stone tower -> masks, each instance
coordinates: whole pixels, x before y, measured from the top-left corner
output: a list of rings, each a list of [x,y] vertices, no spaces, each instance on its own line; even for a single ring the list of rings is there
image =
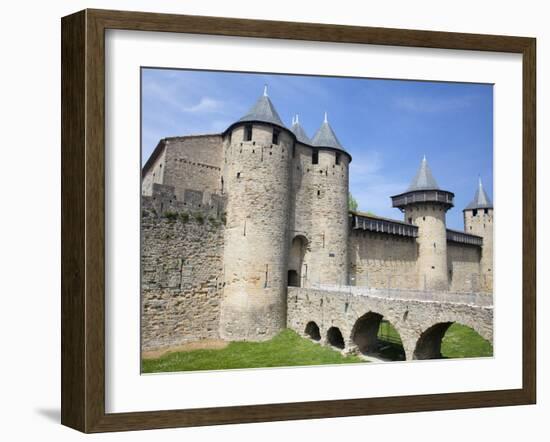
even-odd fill
[[[267,89],[246,115],[229,127],[224,133],[224,164],[222,177],[227,200],[224,257],[224,288],[220,318],[220,337],[229,340],[250,340],[255,341],[269,339],[286,327],[286,302],[287,280],[289,198],[291,152],[294,147],[295,137],[284,125],[268,96]]]
[[[392,206],[400,209],[404,214],[405,222],[418,226],[418,235],[417,239],[418,251],[417,267],[419,288],[429,290],[449,290],[447,259],[447,246],[446,213],[453,205],[454,193],[440,189],[432,174],[425,156],[416,175],[406,192],[392,197]]]
[[[483,242],[480,265],[481,269],[480,273],[481,277],[480,286],[483,291],[492,291],[493,271],[493,228],[494,220],[493,215],[494,209],[493,204],[484,189],[480,177],[478,187],[473,200],[463,211],[464,217],[464,230],[468,233],[483,237]]]
[[[328,121],[326,112],[324,121],[312,139],[312,183],[315,189],[311,206],[311,235],[313,242],[311,252],[312,256],[311,277],[311,282],[315,283],[343,285],[348,284],[349,261],[348,250],[348,227],[349,163],[351,159],[350,155],[345,151]]]

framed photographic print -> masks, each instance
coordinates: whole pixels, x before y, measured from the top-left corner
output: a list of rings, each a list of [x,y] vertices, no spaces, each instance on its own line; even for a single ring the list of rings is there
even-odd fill
[[[527,404],[536,402],[535,307],[535,40],[531,38],[95,10],[85,10],[62,19],[62,423],[85,432],[113,431]]]

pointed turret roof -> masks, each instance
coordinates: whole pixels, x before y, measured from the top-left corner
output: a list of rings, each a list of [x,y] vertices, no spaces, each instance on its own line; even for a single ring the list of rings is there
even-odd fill
[[[312,143],[311,139],[309,138],[301,124],[299,122],[299,116],[297,115],[293,118],[292,123],[292,125],[291,130],[294,134],[299,142],[306,144],[311,145]]]
[[[319,147],[329,147],[344,151],[345,153],[345,150],[342,145],[341,145],[328,121],[327,114],[325,111],[324,121],[314,136],[312,140],[312,145]]]
[[[433,175],[427,162],[425,154],[416,175],[407,190],[407,192],[419,190],[438,190],[440,189]]]
[[[474,198],[470,203],[464,210],[478,209],[485,208],[493,208],[493,204],[484,189],[481,178],[479,178],[478,188],[477,189]]]
[[[244,116],[237,121],[240,122],[249,122],[256,121],[269,123],[277,125],[281,127],[285,127],[281,119],[271,101],[267,93],[267,84],[264,88],[264,93]]]

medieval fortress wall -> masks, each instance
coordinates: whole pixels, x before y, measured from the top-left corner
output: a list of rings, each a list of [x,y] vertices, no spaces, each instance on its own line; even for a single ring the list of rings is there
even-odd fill
[[[221,174],[222,152],[221,146],[222,138],[218,133],[214,135],[201,135],[195,136],[166,138],[161,140],[155,151],[159,153],[151,157],[145,167],[149,169],[147,174],[143,176],[142,195],[152,195],[152,184],[155,183],[173,186],[176,196],[180,201],[184,201],[184,193],[186,189],[196,189],[209,194],[221,193],[221,183],[220,178]]]
[[[297,120],[290,131],[284,125],[265,94],[244,118],[234,123],[222,134],[166,138],[161,141],[143,168],[142,186],[142,343],[145,350],[199,339],[266,340],[296,321],[296,311],[288,298],[289,286],[310,287],[323,285],[368,287],[376,289],[420,290],[435,292],[492,292],[492,208],[465,210],[465,233],[446,230],[445,213],[452,205],[452,193],[417,186],[394,198],[394,206],[402,209],[404,220],[391,220],[348,211],[349,167],[351,157],[340,144],[326,118],[313,140],[307,137]],[[416,182],[433,180],[424,159]]]
[[[350,233],[349,239],[350,259],[350,285],[377,288],[388,288],[417,289],[419,284],[417,267],[418,255],[418,248],[415,237],[404,237],[382,233],[355,230]]]
[[[141,258],[141,303],[142,351],[182,344],[186,342],[219,337],[219,324],[221,293],[223,289],[222,273],[223,269],[224,226],[222,220],[216,217],[213,210],[194,208],[191,212],[183,208],[183,204],[169,204],[170,197],[174,198],[173,193],[167,192],[162,195],[158,187],[152,197],[142,197],[141,236],[142,251]],[[160,213],[160,200],[165,200],[166,211]]]

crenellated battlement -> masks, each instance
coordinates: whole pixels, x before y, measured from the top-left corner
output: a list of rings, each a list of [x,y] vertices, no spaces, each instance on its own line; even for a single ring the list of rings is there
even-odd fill
[[[222,195],[191,189],[185,189],[183,200],[177,198],[174,186],[153,183],[152,188],[152,195],[148,196],[142,196],[142,210],[154,211],[159,216],[169,213],[178,213],[201,214],[207,217],[223,218],[225,213],[226,198]]]

